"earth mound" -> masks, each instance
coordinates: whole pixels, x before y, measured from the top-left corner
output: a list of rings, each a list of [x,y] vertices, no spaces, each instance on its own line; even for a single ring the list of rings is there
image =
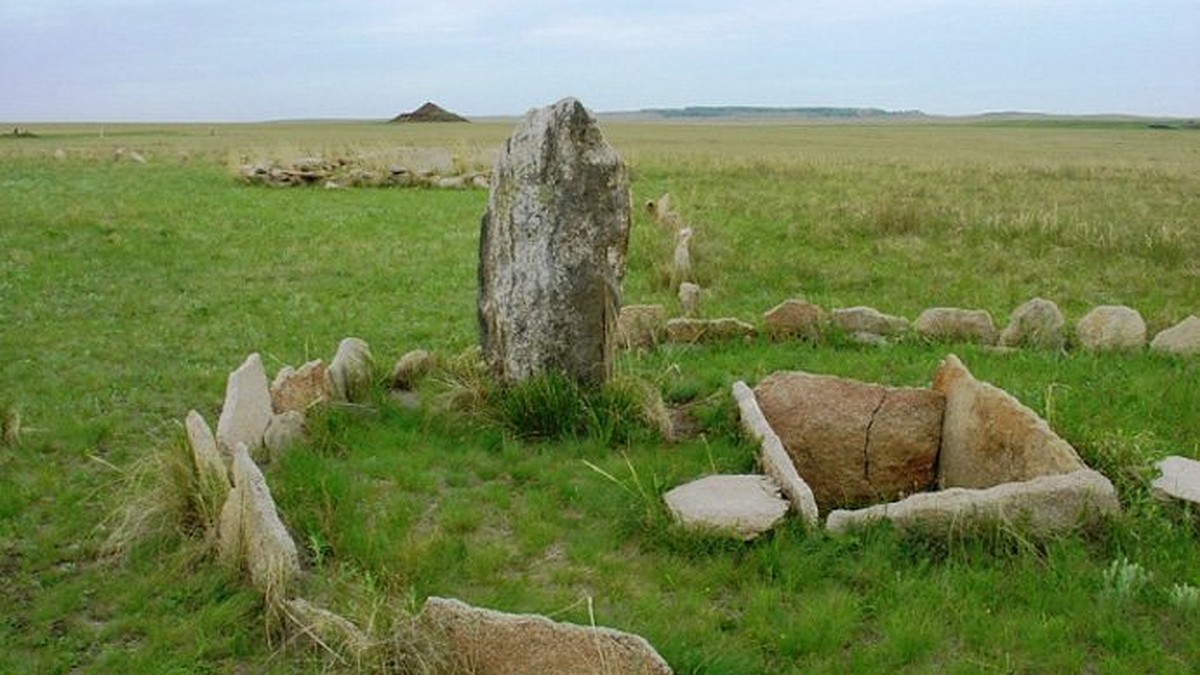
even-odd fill
[[[466,118],[446,110],[432,102],[427,102],[415,110],[398,115],[390,121],[394,123],[415,122],[469,122]]]

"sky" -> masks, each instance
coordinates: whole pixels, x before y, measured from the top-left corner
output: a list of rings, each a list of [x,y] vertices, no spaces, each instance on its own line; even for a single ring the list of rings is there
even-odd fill
[[[421,0],[0,0],[0,121],[253,121],[306,118],[388,118],[430,100],[467,116],[514,115],[569,95],[596,111],[711,105],[874,107],[951,115],[1000,111],[1200,117],[1200,0],[667,0]]]

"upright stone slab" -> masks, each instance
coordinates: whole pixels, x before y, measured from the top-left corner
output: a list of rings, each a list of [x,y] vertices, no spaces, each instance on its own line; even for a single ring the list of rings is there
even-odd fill
[[[216,440],[220,449],[230,457],[239,444],[245,444],[252,453],[263,446],[264,433],[273,413],[270,392],[261,357],[257,353],[253,353],[228,377],[225,400],[218,421],[216,432]]]
[[[495,165],[487,209],[482,221],[480,244],[478,311],[483,355],[495,376],[514,383],[544,372],[557,371],[586,383],[599,383],[607,377],[615,341],[615,329],[631,219],[629,181],[626,166],[601,133],[595,121],[579,101],[566,98],[549,107],[532,110],[504,144]]]

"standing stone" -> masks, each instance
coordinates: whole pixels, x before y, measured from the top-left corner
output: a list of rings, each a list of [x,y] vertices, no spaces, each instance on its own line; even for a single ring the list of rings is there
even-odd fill
[[[1200,354],[1200,318],[1193,315],[1172,327],[1157,333],[1150,345],[1151,350],[1162,353],[1185,355]]]
[[[264,434],[273,413],[268,383],[261,358],[258,353],[251,353],[239,368],[232,372],[228,378],[225,399],[217,424],[216,437],[218,445],[230,457],[239,444],[244,444],[252,452],[262,447]]]
[[[275,504],[262,473],[251,459],[244,444],[239,444],[234,452],[232,468],[233,486],[221,512],[218,534],[218,550],[221,560],[248,570],[252,584],[267,597],[286,597],[286,587],[300,570],[298,553],[294,541],[279,517]]]
[[[332,393],[332,385],[324,360],[317,359],[306,363],[298,369],[294,369],[290,366],[284,366],[277,374],[270,387],[272,406],[275,414],[291,411],[305,412],[309,407],[330,400]]]
[[[1057,305],[1052,301],[1041,298],[1033,298],[1015,309],[1010,316],[1009,323],[999,336],[998,344],[1003,347],[1027,347],[1056,350],[1064,346],[1064,331],[1065,319]]]
[[[222,487],[227,491],[230,486],[228,474],[228,463],[218,450],[215,438],[207,423],[197,411],[192,410],[186,415],[185,424],[189,445],[192,450],[195,471],[202,485],[211,484]]]
[[[272,460],[276,460],[288,449],[304,441],[306,437],[306,420],[303,413],[293,410],[274,415],[264,434],[264,443],[271,456]]]
[[[348,337],[340,342],[335,355],[328,369],[334,399],[346,402],[359,402],[364,399],[373,379],[374,361],[368,344],[360,338]]]
[[[416,349],[408,352],[401,357],[394,366],[390,379],[390,386],[395,389],[412,391],[421,380],[433,370],[436,364],[436,359],[431,353],[423,349]]]
[[[566,98],[549,107],[531,110],[503,146],[495,166],[487,209],[482,221],[480,241],[478,315],[484,357],[493,373],[503,381],[518,382],[543,372],[556,371],[585,383],[600,383],[608,377],[615,341],[615,330],[631,219],[628,171],[614,149],[607,143],[591,115],[577,100]]]
[[[933,483],[941,436],[944,402],[941,395],[928,389],[894,388],[837,377],[797,372],[782,372],[769,375],[753,390],[764,417],[781,440],[799,474],[810,487],[822,511],[832,507],[890,500],[927,489]]]
[[[1005,391],[985,382],[977,381],[956,356],[948,355],[934,375],[933,389],[946,396],[938,474],[939,487],[988,488],[1002,483],[1025,481],[1042,476],[1068,473],[1086,468],[1074,449],[1053,431],[1044,420]]]
[[[1086,349],[1098,350],[1119,349],[1141,349],[1145,344],[1147,331],[1145,322],[1139,312],[1126,306],[1101,305],[1087,313],[1077,324],[1076,333],[1080,345]]]
[[[672,265],[672,281],[676,284],[692,280],[692,268],[690,250],[690,240],[694,231],[689,227],[685,227],[676,232],[676,245],[673,256]]]
[[[684,316],[693,317],[697,315],[701,298],[702,289],[699,285],[692,282],[685,282],[679,285],[677,294]]]
[[[825,313],[819,306],[797,299],[789,299],[764,313],[764,324],[767,335],[773,339],[799,338],[816,342],[820,340],[822,336]]]
[[[986,310],[972,310],[944,307],[937,307],[924,310],[917,318],[914,327],[918,334],[925,339],[937,341],[964,341],[990,345],[996,341],[996,329],[991,316]]]

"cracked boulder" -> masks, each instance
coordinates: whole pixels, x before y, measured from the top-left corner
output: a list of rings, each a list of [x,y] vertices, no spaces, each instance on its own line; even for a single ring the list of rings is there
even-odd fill
[[[779,372],[764,379],[753,389],[762,413],[783,444],[797,470],[811,488],[820,510],[898,499],[930,488],[935,479],[945,403],[943,395],[928,389],[887,387],[843,378],[799,372]]]

